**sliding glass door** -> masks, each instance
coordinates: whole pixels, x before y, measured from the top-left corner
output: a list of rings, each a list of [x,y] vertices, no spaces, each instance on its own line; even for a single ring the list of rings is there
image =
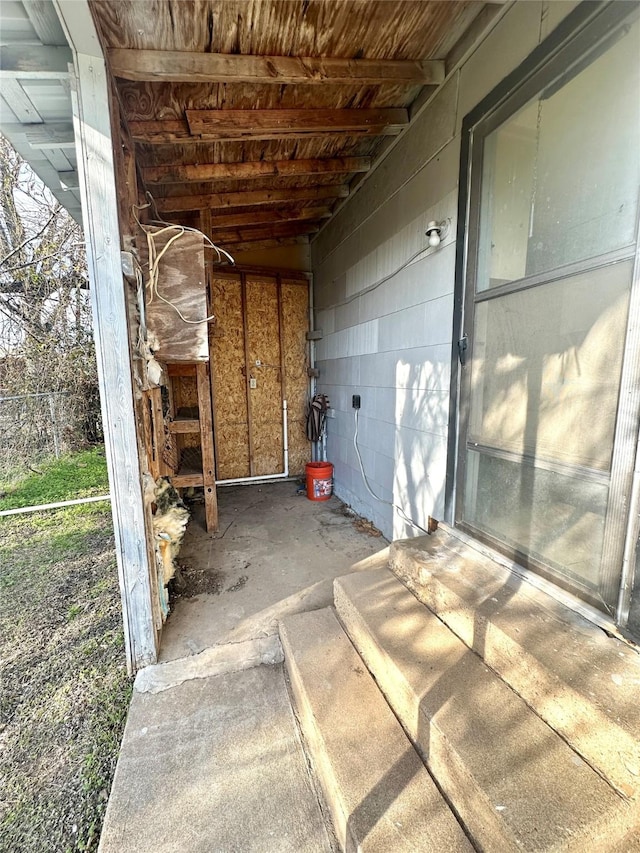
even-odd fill
[[[456,523],[609,613],[616,612],[620,589],[628,503],[638,429],[637,358],[637,252],[640,181],[640,22],[631,20],[593,42],[593,35],[555,57],[473,129],[463,353],[468,356],[462,374]]]

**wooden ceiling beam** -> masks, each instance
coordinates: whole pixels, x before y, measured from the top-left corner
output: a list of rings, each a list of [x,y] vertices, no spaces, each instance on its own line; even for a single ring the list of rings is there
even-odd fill
[[[325,186],[270,190],[245,191],[226,193],[215,193],[204,195],[183,196],[172,198],[159,198],[155,200],[159,212],[173,212],[230,207],[277,204],[286,204],[290,206],[297,201],[324,199],[346,198],[349,193],[348,186]]]
[[[258,178],[265,177],[282,177],[334,173],[359,173],[368,171],[371,164],[371,157],[339,157],[333,158],[274,160],[263,160],[251,162],[202,164],[181,164],[143,168],[143,176],[146,183],[175,183]]]
[[[153,82],[198,83],[310,84],[315,85],[325,83],[349,85],[436,85],[443,82],[445,74],[444,62],[440,60],[395,60],[239,55],[177,51],[143,50],[113,48],[108,51],[109,65],[114,76],[132,81]]]
[[[329,133],[370,132],[372,128],[384,128],[387,134],[398,134],[409,122],[408,110],[404,109],[269,109],[231,110],[223,109],[187,110],[185,114],[192,135],[207,139],[264,138],[263,133],[276,134],[275,139],[297,133],[311,134],[316,133]]]
[[[254,225],[264,225],[285,222],[300,222],[327,218],[331,216],[331,210],[327,207],[312,207],[302,208],[280,207],[274,208],[266,206],[262,210],[255,212],[240,213],[220,215],[211,215],[211,222],[212,228],[225,229]]]
[[[259,240],[301,236],[315,233],[320,229],[317,223],[277,223],[272,225],[264,225],[245,228],[214,231],[212,235],[213,242],[223,247],[231,244],[248,242],[252,240]]]
[[[133,120],[127,124],[132,138],[135,142],[151,145],[202,143],[203,139],[223,138],[225,141],[234,142],[287,139],[308,139],[316,137],[396,136],[402,129],[397,125],[390,126],[385,124],[365,126],[355,129],[350,129],[346,132],[338,127],[329,131],[307,128],[298,131],[266,130],[256,128],[250,133],[236,129],[230,131],[231,135],[222,137],[192,135],[187,122],[183,119],[171,120],[147,120],[143,121]]]
[[[248,241],[245,243],[229,245],[229,252],[235,257],[238,252],[250,251],[258,249],[277,248],[295,245],[309,245],[309,237],[305,235],[304,236],[284,238],[272,238],[272,239]]]

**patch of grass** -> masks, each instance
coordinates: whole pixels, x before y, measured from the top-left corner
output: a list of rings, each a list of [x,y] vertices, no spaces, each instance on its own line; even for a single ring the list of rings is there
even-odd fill
[[[0,655],[4,662],[0,707],[3,747],[4,786],[0,802],[0,853],[96,852],[131,693],[131,681],[126,672],[118,585],[109,504],[92,504],[59,510],[5,518],[0,521]]]
[[[32,473],[13,483],[3,482],[0,474],[0,492],[6,493],[0,500],[0,510],[33,506],[85,497],[108,494],[109,488],[105,455],[102,447],[95,447],[89,450],[79,452],[44,463],[37,468],[40,473]]]

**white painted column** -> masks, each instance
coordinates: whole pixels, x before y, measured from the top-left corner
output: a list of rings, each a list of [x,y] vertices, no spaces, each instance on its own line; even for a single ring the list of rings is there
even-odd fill
[[[121,264],[119,227],[106,69],[87,3],[76,0],[58,0],[55,6],[74,53],[75,75],[72,97],[85,238],[86,242],[105,445],[110,484],[117,561],[122,603],[127,664],[131,672],[157,661],[150,576],[145,531],[145,520],[135,419],[126,299]]]

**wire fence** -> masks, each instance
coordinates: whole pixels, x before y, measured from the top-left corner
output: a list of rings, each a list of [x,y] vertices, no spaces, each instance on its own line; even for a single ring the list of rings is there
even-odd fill
[[[82,396],[69,391],[55,391],[18,395],[3,393],[0,389],[0,470],[4,481],[32,469],[45,459],[57,458],[75,449],[86,439],[95,440],[101,438],[101,427],[93,406]]]

